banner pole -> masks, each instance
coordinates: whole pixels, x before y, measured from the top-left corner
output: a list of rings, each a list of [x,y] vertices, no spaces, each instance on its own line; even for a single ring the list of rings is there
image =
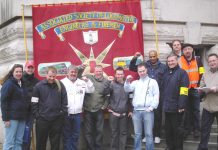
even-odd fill
[[[26,32],[25,18],[24,15],[24,6],[22,3],[22,10],[21,8],[22,12],[22,17],[23,31],[24,41],[25,53],[26,63],[28,60],[28,52],[27,45]]]
[[[154,23],[154,27],[155,37],[156,49],[158,53],[158,57],[160,52],[159,49],[158,38],[157,27],[156,18],[154,8],[154,0],[152,0],[152,12]]]

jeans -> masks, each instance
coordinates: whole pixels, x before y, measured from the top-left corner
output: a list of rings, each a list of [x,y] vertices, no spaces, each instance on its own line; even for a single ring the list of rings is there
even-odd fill
[[[217,120],[218,123],[218,112],[211,113],[205,109],[203,109],[202,117],[201,128],[201,136],[200,143],[198,149],[199,150],[208,150],[208,143],[210,136],[211,127],[214,121],[215,116]]]
[[[46,146],[48,137],[49,137],[51,146],[51,150],[59,150],[60,148],[60,138],[62,133],[63,119],[62,117],[56,119],[52,121],[42,120],[44,119],[40,119],[42,118],[36,119],[36,150],[46,150]]]
[[[187,102],[186,117],[186,123],[185,127],[188,132],[193,131],[191,130],[196,131],[194,130],[200,131],[200,97],[198,91],[195,89],[189,89],[189,93]]]
[[[77,150],[77,147],[80,133],[81,119],[81,114],[79,113],[80,114],[75,114],[67,115],[65,118],[63,132],[63,136],[64,150]]]
[[[84,114],[84,128],[85,140],[87,144],[88,147],[87,150],[102,150],[103,138],[103,131],[104,119],[104,115],[102,110],[98,110],[97,112],[93,112],[85,111]]]
[[[109,115],[109,120],[111,132],[111,139],[110,150],[125,150],[126,143],[127,139],[127,133],[128,119],[127,115],[118,117],[113,115],[111,112]]]
[[[166,139],[166,143],[169,149],[170,150],[183,150],[183,135],[184,134],[180,133],[179,127],[180,127],[182,121],[183,113],[171,112],[165,112],[165,129]]]
[[[154,112],[138,111],[133,111],[133,115],[132,117],[134,128],[135,135],[134,144],[134,149],[137,150],[141,150],[141,146],[142,132],[142,128],[144,128],[145,135],[146,141],[146,150],[152,150],[154,149],[153,134],[154,116]]]
[[[3,150],[22,150],[23,137],[24,133],[25,125],[25,121],[14,120],[10,120],[10,125],[9,127],[5,127],[5,139],[3,147]]]

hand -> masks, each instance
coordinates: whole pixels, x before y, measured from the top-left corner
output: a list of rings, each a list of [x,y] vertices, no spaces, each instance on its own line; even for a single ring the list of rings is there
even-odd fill
[[[108,80],[110,81],[114,81],[114,77],[112,76],[108,76]]]
[[[134,57],[138,57],[142,55],[141,54],[140,52],[136,52],[134,55]]]
[[[185,111],[185,109],[178,109],[178,112],[181,113]]]
[[[5,126],[5,127],[9,127],[10,125],[10,121],[6,121],[4,122]]]
[[[133,80],[133,79],[132,75],[128,75],[126,79],[126,82],[129,82]]]
[[[130,112],[128,113],[128,117],[130,117],[131,118],[133,114],[134,113]]]
[[[81,79],[85,81],[86,82],[88,82],[89,79],[85,76],[84,75]]]
[[[147,109],[144,111],[149,112],[153,111],[153,108],[151,107],[147,107],[149,108],[145,108]]]
[[[217,92],[217,88],[214,86],[215,87],[211,87],[210,90],[211,92],[216,93]]]
[[[83,63],[81,66],[83,67],[81,68],[87,68],[85,67],[89,64],[86,63]]]

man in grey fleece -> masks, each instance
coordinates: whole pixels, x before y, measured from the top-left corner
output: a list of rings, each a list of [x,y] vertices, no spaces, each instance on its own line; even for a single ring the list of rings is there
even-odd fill
[[[129,98],[129,93],[124,91],[124,81],[125,83],[124,74],[124,70],[122,67],[118,67],[115,71],[115,80],[111,83],[110,88],[110,96],[108,110],[110,112],[109,115],[109,120],[111,132],[111,137],[110,150],[125,150],[126,143],[127,139],[128,117],[128,110],[130,110],[131,106]],[[131,112],[130,115],[131,117]]]
[[[87,76],[91,81],[94,85],[95,89],[94,93],[88,93],[85,95],[84,104],[84,126],[85,140],[87,145],[87,149],[90,150],[102,150],[103,136],[104,115],[103,109],[107,108],[108,102],[108,97],[110,90],[109,91],[110,82],[106,79],[103,76],[103,67],[100,65],[96,65],[94,72],[94,75],[87,75]]]

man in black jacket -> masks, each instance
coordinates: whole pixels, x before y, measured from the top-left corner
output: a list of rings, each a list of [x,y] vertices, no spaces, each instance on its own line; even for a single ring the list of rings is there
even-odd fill
[[[67,101],[68,103],[66,90],[64,86],[60,81],[56,79],[57,72],[56,68],[52,67],[48,67],[47,73],[46,75],[46,79],[39,82],[34,88],[32,98],[31,100],[32,104],[32,108],[34,116],[36,119],[36,150],[46,150],[46,146],[48,135],[50,140],[52,150],[59,150],[60,141],[60,137],[62,133],[62,128],[64,120],[64,115],[67,114]]]
[[[165,113],[165,127],[166,139],[166,143],[168,147],[166,150],[183,150],[183,131],[181,125],[182,127],[184,123],[183,117],[184,119],[183,114],[186,108],[185,108],[188,97],[188,91],[189,79],[187,74],[185,70],[181,69],[178,65],[178,59],[176,55],[174,54],[170,54],[167,58],[167,62],[168,68],[167,72],[164,74],[163,89],[162,95],[163,101],[163,109]]]
[[[31,59],[30,61],[27,61],[25,65],[25,71],[24,71],[22,79],[27,89],[28,95],[28,96],[31,100],[33,89],[33,88],[39,80],[34,76],[34,69],[35,71],[34,63]],[[31,140],[31,132],[33,125],[33,120],[30,109],[29,112],[30,110],[28,120],[26,122],[25,130],[23,139],[23,143],[22,150],[30,150]]]

